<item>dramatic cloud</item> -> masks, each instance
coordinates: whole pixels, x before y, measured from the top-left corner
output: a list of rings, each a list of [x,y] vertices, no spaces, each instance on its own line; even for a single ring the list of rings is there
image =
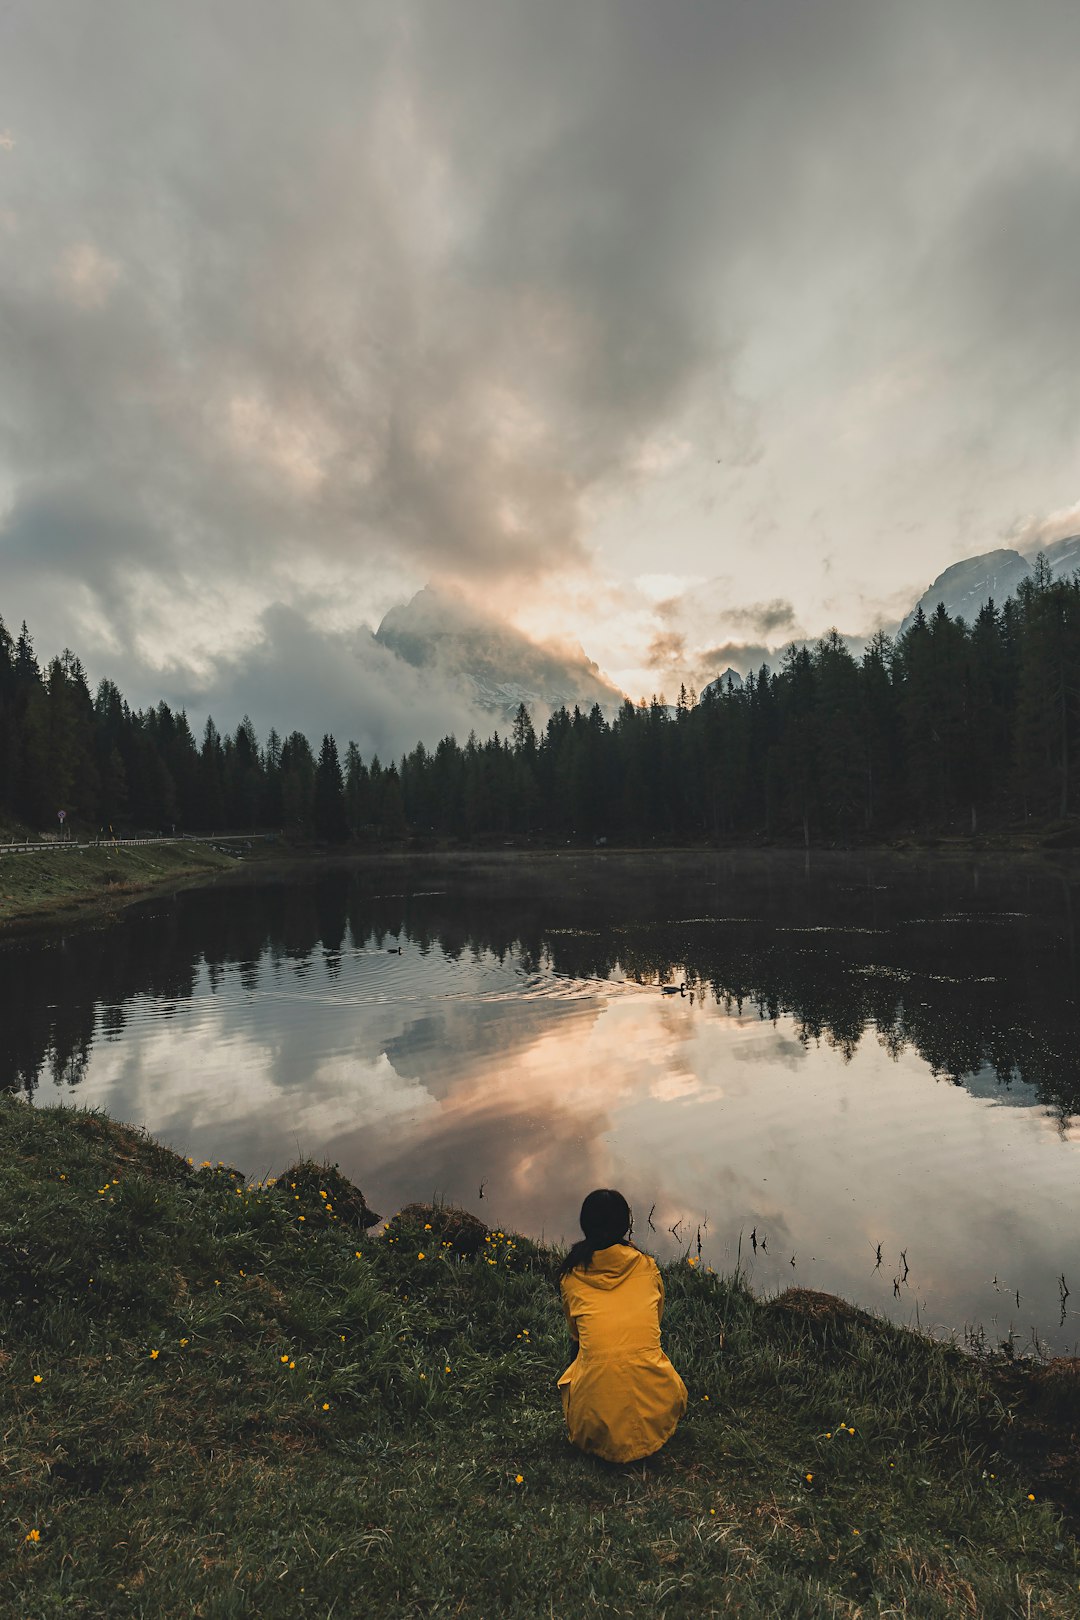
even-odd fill
[[[1034,556],[1043,547],[1080,533],[1080,500],[1067,507],[1051,513],[1041,518],[1031,515],[1016,526],[1008,537],[1009,544],[1026,556]]]
[[[1048,523],[1075,500],[1078,297],[1080,107],[1072,91],[1080,12],[1065,0],[1036,0],[1022,11],[964,1],[885,8],[852,1],[654,1],[309,0],[192,1],[175,10],[135,0],[38,0],[0,13],[0,612],[30,620],[45,648],[69,642],[146,702],[169,672],[255,668],[276,603],[298,613],[273,636],[286,661],[313,629],[355,636],[429,579],[458,583],[525,622],[533,595],[586,599],[567,631],[621,684],[731,638],[770,643],[835,622],[858,632],[958,558]],[[725,619],[601,610],[640,576],[665,571],[728,582]],[[319,679],[297,669],[295,692],[321,729]]]
[[[793,633],[796,627],[796,615],[792,604],[779,598],[770,601],[732,610],[728,615],[731,622],[738,627],[753,630],[762,635]]]
[[[221,728],[232,730],[245,711],[251,717],[261,742],[272,725],[284,736],[293,729],[307,733],[317,743],[320,731],[331,731],[340,741],[355,740],[366,758],[377,752],[385,762],[412,748],[420,734],[437,737],[454,733],[463,741],[471,729],[487,735],[493,718],[476,707],[457,683],[432,683],[427,672],[415,669],[377,641],[367,627],[325,634],[294,608],[278,603],[260,615],[257,639],[233,660],[214,660],[198,678],[189,668],[143,671],[140,682],[156,681],[159,692],[174,705],[186,708],[196,729],[210,712]]]
[[[774,650],[763,644],[728,641],[716,646],[703,649],[698,655],[695,668],[696,682],[699,688],[709,683],[730,668],[743,675],[751,673],[756,674],[764,663],[773,668],[780,662]]]
[[[680,631],[660,631],[653,636],[647,649],[646,662],[651,669],[666,670],[683,667],[686,659],[686,636]]]

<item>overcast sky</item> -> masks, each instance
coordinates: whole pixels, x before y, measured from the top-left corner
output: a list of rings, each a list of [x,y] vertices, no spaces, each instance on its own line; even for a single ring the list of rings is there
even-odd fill
[[[855,635],[899,618],[941,569],[968,554],[1080,530],[1080,96],[1080,9],[1073,0],[661,0],[0,0],[0,614],[30,623],[44,656],[68,643],[139,702],[178,696],[233,726],[241,713],[385,746],[459,723],[453,702],[409,686],[369,638],[383,612],[430,580],[456,583],[534,635],[573,638],[632,696],[832,625]]]

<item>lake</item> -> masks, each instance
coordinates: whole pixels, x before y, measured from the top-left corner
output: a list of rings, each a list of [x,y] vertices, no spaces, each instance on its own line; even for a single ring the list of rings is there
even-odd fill
[[[0,1086],[46,1102],[98,1105],[188,1154],[265,1175],[303,1154],[336,1161],[381,1214],[435,1196],[467,1206],[492,1224],[570,1242],[582,1195],[596,1185],[616,1185],[632,1200],[636,1240],[665,1258],[683,1251],[723,1271],[739,1263],[761,1293],[793,1285],[827,1290],[923,1328],[1073,1351],[1080,1335],[1080,1018],[1075,920],[1080,870],[1037,863],[792,853],[631,856],[566,854],[394,859],[313,866],[273,880],[250,868],[235,881],[145,901],[109,926],[4,943]]]

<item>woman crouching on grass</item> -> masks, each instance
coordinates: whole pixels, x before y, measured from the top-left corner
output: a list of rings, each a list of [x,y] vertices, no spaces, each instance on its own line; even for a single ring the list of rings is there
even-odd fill
[[[586,1196],[579,1215],[584,1238],[572,1246],[559,1269],[563,1307],[576,1348],[573,1361],[558,1382],[570,1439],[582,1450],[616,1464],[637,1461],[653,1454],[671,1437],[688,1404],[685,1384],[661,1348],[660,1330],[665,1288],[656,1262],[628,1242],[632,1214],[625,1198],[615,1190],[599,1189]]]

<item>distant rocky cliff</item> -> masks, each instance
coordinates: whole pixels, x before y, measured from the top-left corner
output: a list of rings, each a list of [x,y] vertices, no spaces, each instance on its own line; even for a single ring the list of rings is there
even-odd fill
[[[920,606],[929,617],[941,602],[951,617],[962,616],[969,624],[990,598],[999,606],[1006,598],[1014,594],[1023,580],[1033,574],[1037,550],[1024,554],[1014,549],[1002,548],[961,561],[944,570],[926,590],[901,624],[901,631],[907,630]],[[1080,536],[1071,536],[1040,548],[1056,578],[1067,576],[1080,567]]]

